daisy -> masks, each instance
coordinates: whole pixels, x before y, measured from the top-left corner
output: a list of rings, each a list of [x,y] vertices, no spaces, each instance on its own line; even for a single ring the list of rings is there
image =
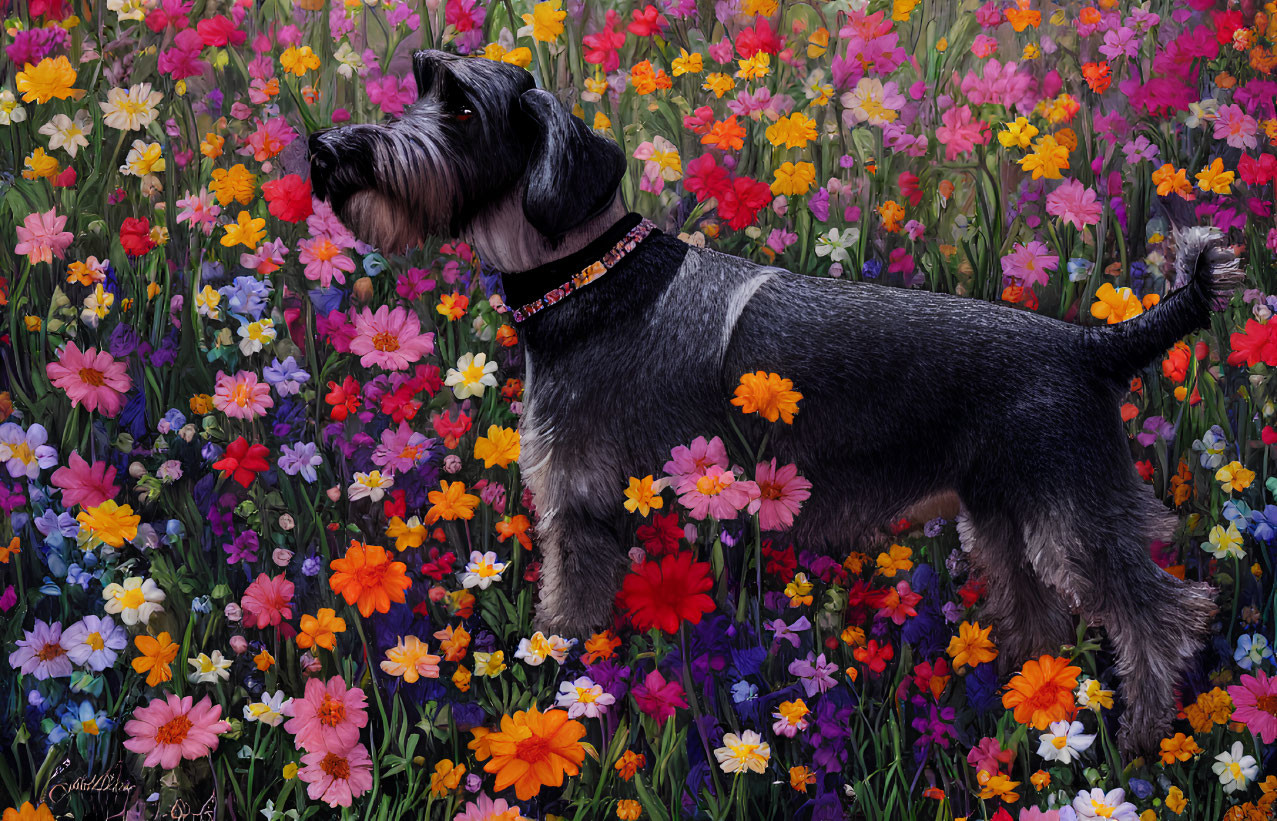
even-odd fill
[[[406,684],[413,684],[421,678],[439,678],[439,668],[440,656],[430,653],[428,646],[415,636],[400,636],[396,645],[386,651],[386,660],[381,662],[380,667],[386,674],[402,678]]]
[[[200,653],[197,657],[188,659],[188,663],[193,669],[188,675],[188,680],[193,683],[216,684],[219,680],[227,682],[230,678],[230,669],[233,661],[224,657],[220,650],[215,650],[210,654]]]
[[[63,230],[68,220],[67,215],[57,216],[55,208],[51,208],[46,212],[32,212],[25,216],[22,224],[16,228],[18,241],[14,249],[14,253],[26,256],[32,265],[42,262],[51,264],[54,255],[61,259],[74,238],[71,232]]]
[[[60,621],[51,623],[37,619],[32,630],[24,631],[25,637],[15,642],[17,649],[8,656],[9,666],[22,675],[33,675],[38,682],[52,678],[71,677],[72,664]]]
[[[261,417],[274,405],[268,384],[259,382],[257,374],[249,371],[241,371],[232,376],[219,370],[215,380],[215,390],[212,401],[214,407],[226,414],[228,418],[251,420]]]
[[[1231,720],[1243,723],[1267,745],[1277,738],[1277,678],[1270,677],[1260,669],[1253,675],[1241,675],[1240,684],[1228,687],[1228,693],[1236,707]]]
[[[365,367],[375,366],[394,371],[405,370],[413,363],[434,352],[433,333],[421,334],[419,320],[416,314],[399,306],[392,310],[386,305],[381,305],[374,314],[367,308],[352,317],[356,335],[350,344],[351,352],[360,356],[360,364]]]
[[[261,700],[245,705],[243,713],[245,721],[259,721],[265,725],[273,727],[278,726],[291,711],[292,699],[285,696],[282,689],[273,693],[264,692]]]
[[[1084,727],[1081,722],[1075,721],[1070,722],[1062,720],[1051,723],[1049,731],[1042,734],[1037,752],[1044,760],[1068,765],[1083,752],[1089,749],[1096,736],[1083,734]]]
[[[145,625],[155,613],[163,612],[162,604],[166,598],[164,591],[159,588],[153,580],[135,576],[126,578],[123,583],[111,583],[103,591],[102,596],[105,602],[104,609],[109,614],[118,614],[125,625],[130,626],[141,624]]]
[[[230,723],[221,719],[221,706],[213,704],[207,695],[195,704],[191,695],[181,699],[169,693],[165,698],[153,698],[147,706],[138,708],[124,728],[129,737],[124,743],[125,748],[145,756],[143,764],[146,768],[158,766],[170,770],[176,768],[182,759],[195,760],[205,757],[218,748],[218,735],[231,731]]]
[[[127,647],[128,642],[125,630],[114,622],[109,616],[101,617],[94,615],[87,615],[64,630],[62,636],[62,645],[67,648],[67,656],[73,664],[85,667],[96,673],[112,667],[121,651]]]
[[[752,730],[745,730],[740,735],[729,733],[723,736],[723,746],[714,750],[714,754],[722,770],[728,773],[739,773],[747,770],[762,774],[764,772],[770,759],[771,752],[768,744],[762,741],[760,734]]]
[[[458,359],[456,368],[449,368],[444,384],[453,388],[456,399],[463,400],[471,396],[482,397],[486,387],[496,387],[497,383],[495,373],[498,367],[495,362],[488,362],[485,354],[481,352],[476,354],[467,352]]]
[[[104,114],[103,121],[105,125],[123,131],[144,129],[154,121],[158,112],[156,107],[163,98],[162,92],[152,90],[151,83],[142,83],[131,86],[128,90],[118,87],[109,89],[106,102],[98,103]]]
[[[62,148],[74,159],[80,147],[86,148],[90,145],[86,136],[92,132],[92,118],[87,110],[76,111],[74,119],[64,114],[56,114],[39,129],[39,133],[49,138],[49,150]]]
[[[0,463],[3,463],[11,478],[25,477],[32,480],[37,478],[41,470],[59,464],[56,450],[47,444],[48,431],[40,424],[33,424],[25,432],[17,423],[8,422],[0,425]]]
[[[762,530],[787,530],[793,525],[793,517],[799,512],[802,503],[810,496],[811,483],[797,474],[797,466],[792,464],[777,468],[777,461],[774,457],[770,463],[757,463],[756,468],[756,480],[759,490],[759,522]]]
[[[350,807],[354,799],[372,787],[371,761],[366,748],[357,743],[345,748],[312,751],[302,756],[303,767],[298,771],[298,777],[308,785],[307,794],[311,800],[322,800],[331,807]]]
[[[565,681],[561,683],[555,706],[567,708],[569,719],[576,719],[584,716],[588,718],[599,718],[605,713],[607,708],[615,702],[615,696],[604,692],[602,687],[587,676],[582,676],[573,681]]]
[[[1215,757],[1216,762],[1212,766],[1212,770],[1218,777],[1225,794],[1246,789],[1249,783],[1257,778],[1259,771],[1258,763],[1253,756],[1243,754],[1244,750],[1242,742],[1236,740],[1229,751],[1221,753]]]
[[[366,695],[362,688],[348,688],[341,676],[334,676],[326,682],[313,678],[307,681],[304,696],[292,700],[292,715],[284,729],[294,736],[297,747],[311,751],[348,749],[358,741],[360,729],[367,724]]]
[[[58,361],[49,363],[46,367],[46,372],[54,385],[67,393],[73,408],[82,405],[91,412],[100,410],[107,418],[116,416],[123,405],[123,395],[131,389],[132,381],[127,372],[125,362],[117,360],[104,350],[99,352],[97,348],[91,347],[82,352],[73,341],[67,343],[58,357]]]
[[[490,551],[483,553],[472,551],[470,561],[460,575],[461,581],[465,588],[479,587],[486,590],[490,585],[501,581],[501,575],[507,565],[498,561],[495,552]]]
[[[383,499],[386,491],[394,486],[394,474],[389,472],[383,474],[380,470],[374,470],[368,473],[356,472],[353,481],[348,488],[349,500],[354,501],[366,498],[370,499],[374,503]]]

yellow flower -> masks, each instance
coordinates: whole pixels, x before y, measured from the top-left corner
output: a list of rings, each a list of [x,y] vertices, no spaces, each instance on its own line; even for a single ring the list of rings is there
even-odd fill
[[[1039,129],[1033,125],[1024,117],[1019,117],[1006,124],[1005,130],[999,132],[998,137],[1000,143],[1007,148],[1013,148],[1028,149],[1032,142],[1033,138],[1039,134]]]
[[[921,0],[894,0],[892,10],[892,20],[895,22],[907,22],[913,11]]]
[[[470,685],[472,674],[465,667],[459,666],[457,670],[452,677],[452,681],[459,691],[464,692],[468,692]]]
[[[781,377],[775,373],[768,373],[761,371],[741,375],[739,384],[735,390],[731,404],[741,408],[742,414],[758,413],[768,421],[775,422],[780,418],[787,424],[792,424],[794,415],[798,410],[798,403],[802,398],[802,394],[794,390],[792,381]]]
[[[24,102],[44,104],[53,99],[64,100],[82,90],[72,88],[76,80],[76,73],[69,60],[65,55],[54,58],[45,58],[35,65],[26,63],[23,71],[18,72],[16,76],[16,87]]]
[[[748,80],[760,79],[766,76],[770,71],[770,54],[760,50],[753,56],[746,59],[738,60],[739,69],[736,74],[737,78]]]
[[[1198,186],[1203,192],[1211,192],[1226,195],[1231,194],[1231,185],[1235,177],[1234,171],[1224,171],[1222,159],[1217,157],[1211,165],[1205,168],[1196,175]]]
[[[610,128],[612,124],[610,119],[606,115],[601,112],[596,112],[594,116],[593,127],[596,130],[604,130]]]
[[[1215,479],[1221,482],[1221,489],[1230,493],[1243,491],[1249,487],[1255,478],[1255,472],[1245,468],[1239,461],[1235,460],[1220,468],[1215,475]]]
[[[1168,766],[1176,762],[1187,762],[1202,751],[1193,738],[1182,733],[1176,733],[1174,737],[1162,739],[1159,745],[1160,757],[1163,765]]]
[[[807,54],[810,59],[815,59],[825,54],[828,48],[830,32],[826,27],[820,27],[815,30],[808,39]]]
[[[1045,135],[1036,142],[1033,151],[1018,161],[1023,170],[1031,172],[1033,180],[1044,177],[1050,179],[1057,179],[1061,178],[1060,170],[1069,168],[1068,147],[1059,144],[1053,136]]]
[[[803,195],[809,191],[815,179],[815,169],[813,164],[809,162],[800,162],[796,164],[791,162],[784,162],[775,172],[775,179],[771,185],[771,193],[792,196]]]
[[[992,627],[981,628],[980,624],[963,621],[960,625],[958,635],[951,637],[947,653],[954,661],[954,671],[960,671],[966,666],[974,667],[994,660],[998,653],[990,637]]]
[[[97,540],[114,548],[121,548],[125,541],[130,541],[136,538],[140,516],[134,515],[130,505],[119,505],[113,500],[106,500],[99,505],[87,508],[77,515],[76,519],[80,524],[80,534]]]
[[[37,147],[32,154],[25,159],[25,164],[28,170],[21,172],[24,178],[29,180],[42,179],[53,179],[60,171],[60,164],[57,159],[47,154],[43,147]]]
[[[711,91],[715,94],[716,98],[722,98],[725,93],[733,89],[735,85],[735,81],[728,74],[716,72],[708,75],[702,87],[703,90]]]
[[[1096,300],[1091,307],[1091,314],[1097,318],[1106,320],[1108,325],[1116,324],[1130,319],[1143,313],[1145,308],[1130,288],[1115,289],[1111,283],[1105,283],[1096,291]]]
[[[530,65],[532,58],[531,49],[523,47],[507,50],[498,43],[492,43],[485,47],[484,51],[479,54],[483,57],[498,62],[502,62],[526,68]]]
[[[281,54],[280,62],[284,70],[300,77],[309,70],[317,70],[320,66],[320,60],[308,44],[299,48],[294,46],[290,47]]]
[[[41,331],[43,319],[39,317],[32,315],[24,315],[24,323],[27,330],[33,333]]]
[[[699,53],[690,53],[684,48],[680,48],[680,56],[673,61],[672,66],[673,77],[681,76],[685,74],[693,74],[700,73],[703,69],[703,56]]]
[[[784,590],[785,594],[790,600],[790,607],[813,604],[814,599],[811,593],[813,585],[808,579],[805,573],[800,572],[795,574],[793,578]]]
[[[225,138],[219,135],[209,132],[200,143],[200,150],[202,155],[210,159],[215,159],[221,156],[225,142]]]
[[[778,9],[778,0],[744,0],[743,7],[743,11],[746,15],[753,16],[757,16],[770,17],[775,14]]]
[[[506,668],[504,661],[504,652],[499,650],[491,653],[474,652],[475,666],[475,675],[490,677],[494,678],[500,675]]]
[[[788,116],[783,117],[766,129],[765,136],[773,146],[779,147],[783,144],[787,148],[802,148],[817,137],[815,121],[800,112],[796,112]]]
[[[1182,815],[1188,803],[1182,790],[1176,786],[1172,786],[1168,791],[1165,801],[1166,807],[1177,815]]]
[[[645,517],[649,515],[651,509],[663,507],[663,499],[658,491],[654,487],[654,478],[651,474],[641,479],[630,477],[629,486],[624,493],[626,500],[623,506],[631,513],[638,511]]]
[[[979,797],[984,800],[988,800],[997,797],[1008,803],[1014,803],[1019,800],[1019,794],[1013,791],[1022,783],[1011,780],[1009,776],[1002,774],[991,775],[986,771],[982,771],[977,775],[977,780],[981,787]]]
[[[162,146],[157,142],[148,144],[140,140],[135,140],[126,159],[126,165],[120,169],[121,173],[131,174],[140,177],[164,171],[166,166],[162,153]]]
[[[262,218],[252,218],[247,210],[239,212],[238,222],[224,225],[225,235],[221,240],[221,244],[226,247],[233,247],[240,244],[245,246],[250,250],[255,250],[258,243],[266,234],[265,228],[266,220]]]
[[[481,436],[476,439],[474,455],[476,459],[482,459],[486,469],[495,466],[506,468],[513,462],[518,460],[521,450],[520,435],[517,430],[491,425],[488,429],[486,437]]]
[[[217,168],[212,171],[212,181],[209,185],[210,190],[216,195],[219,205],[226,206],[233,201],[237,201],[242,205],[250,205],[256,193],[256,177],[240,162],[228,169]]]
[[[1041,55],[1041,49],[1036,43],[1030,43],[1025,45],[1022,54],[1022,59],[1026,61],[1031,61],[1039,59]]]
[[[912,551],[908,546],[894,544],[889,547],[889,552],[880,553],[877,557],[876,562],[878,569],[878,573],[885,577],[894,577],[898,571],[909,571],[913,566],[911,559]]]
[[[281,772],[284,779],[289,780],[296,778],[300,766],[295,762],[290,762],[283,767]]]
[[[405,522],[401,517],[394,516],[387,526],[386,535],[396,540],[395,545],[396,550],[401,552],[407,549],[420,547],[428,536],[428,530],[415,515]]]
[[[563,21],[568,14],[562,8],[561,0],[546,0],[535,4],[532,14],[523,14],[522,18],[526,24],[531,27],[531,33],[534,39],[541,42],[554,42],[564,31]]]

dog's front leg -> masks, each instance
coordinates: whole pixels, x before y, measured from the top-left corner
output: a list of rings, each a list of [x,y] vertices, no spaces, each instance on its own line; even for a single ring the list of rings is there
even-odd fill
[[[618,516],[602,514],[592,508],[597,507],[598,500],[570,498],[557,501],[553,508],[546,510],[538,500],[540,516],[535,530],[542,555],[539,602],[536,614],[536,628],[548,634],[583,637],[606,626],[610,620],[616,591],[627,562],[627,552],[621,537],[621,523]]]

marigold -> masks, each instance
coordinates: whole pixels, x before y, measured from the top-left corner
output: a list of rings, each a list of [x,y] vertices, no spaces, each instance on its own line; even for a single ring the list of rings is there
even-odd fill
[[[26,63],[23,70],[16,74],[16,89],[22,96],[23,102],[43,104],[55,99],[64,100],[80,91],[72,87],[76,80],[76,73],[66,55],[53,58],[46,57],[34,65]]]
[[[96,506],[87,508],[76,516],[76,520],[81,524],[81,532],[113,548],[121,548],[126,541],[132,541],[137,535],[140,516],[134,514],[130,505],[119,505],[113,500],[109,499]]]
[[[994,660],[999,654],[990,638],[992,626],[981,628],[980,624],[963,621],[959,627],[959,634],[951,638],[946,652],[954,660],[954,669],[960,671],[966,666],[974,667]]]
[[[1027,661],[1019,674],[1011,680],[1003,697],[1003,706],[1013,710],[1015,721],[1044,731],[1052,722],[1072,718],[1075,710],[1074,692],[1081,669],[1071,665],[1067,659],[1044,655],[1037,659]]]
[[[787,424],[792,424],[794,415],[798,410],[798,402],[803,398],[801,393],[793,390],[793,382],[774,373],[767,373],[762,370],[742,375],[731,404],[741,408],[743,414],[758,413],[771,423],[781,419]]]
[[[743,142],[746,132],[743,126],[737,123],[736,116],[732,115],[725,120],[714,123],[707,134],[701,138],[701,143],[726,151],[739,150],[743,147]]]
[[[488,734],[483,739],[492,756],[483,769],[496,775],[495,789],[499,792],[513,785],[519,801],[527,801],[538,795],[543,786],[563,786],[564,775],[577,776],[586,751],[580,741],[587,729],[581,722],[569,719],[566,711],[555,709],[543,712],[533,705],[532,709],[502,716],[499,731]]]
[[[406,566],[403,562],[392,561],[384,548],[376,545],[367,545],[353,540],[344,558],[331,560],[330,566],[335,572],[329,581],[332,590],[345,598],[348,605],[357,606],[361,615],[367,618],[375,611],[381,613],[389,612],[391,603],[405,603],[404,591],[412,585],[411,579],[405,575]]]

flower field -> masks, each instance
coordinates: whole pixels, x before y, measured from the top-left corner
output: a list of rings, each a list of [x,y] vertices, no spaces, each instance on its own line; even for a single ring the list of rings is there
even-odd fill
[[[1053,4],[1029,0],[647,0],[601,3],[572,0],[13,0],[5,4],[0,103],[0,797],[3,819],[703,819],[1265,819],[1277,812],[1277,665],[1274,661],[1277,445],[1277,222],[1277,3],[1165,0]],[[974,575],[951,520],[901,521],[849,538],[841,556],[816,555],[786,537],[812,485],[738,430],[712,431],[673,450],[663,472],[614,489],[632,524],[631,566],[606,629],[581,637],[538,633],[536,500],[519,482],[522,351],[494,274],[461,238],[442,238],[399,257],[361,243],[310,190],[306,137],[319,128],[398,116],[417,99],[410,54],[422,46],[521,65],[632,158],[621,190],[628,206],[689,241],[808,274],[961,294],[1085,324],[1119,323],[1155,307],[1174,282],[1175,226],[1216,225],[1246,257],[1247,283],[1208,329],[1182,341],[1133,381],[1121,407],[1135,466],[1180,522],[1172,541],[1149,546],[1165,572],[1213,584],[1219,608],[1212,637],[1182,685],[1172,733],[1140,759],[1119,753],[1120,677],[1102,627],[1079,623],[1075,643],[1030,660],[1005,658],[979,604],[994,579]],[[741,375],[736,411],[783,427],[803,415],[802,385],[762,372]]]

